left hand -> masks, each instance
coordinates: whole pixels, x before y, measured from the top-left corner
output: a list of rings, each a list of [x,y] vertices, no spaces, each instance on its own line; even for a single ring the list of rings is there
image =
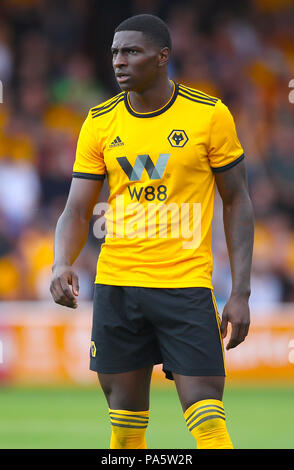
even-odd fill
[[[244,341],[247,335],[249,330],[250,320],[250,312],[248,302],[248,297],[239,296],[235,296],[231,295],[223,310],[221,325],[221,334],[224,339],[227,335],[227,331],[228,323],[231,323],[231,334],[228,343],[226,347],[227,350],[234,348]]]

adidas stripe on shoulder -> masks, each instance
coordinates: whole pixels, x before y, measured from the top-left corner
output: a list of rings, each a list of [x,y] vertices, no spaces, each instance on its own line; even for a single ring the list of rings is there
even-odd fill
[[[124,98],[125,92],[122,92],[108,100],[100,105],[97,106],[91,109],[91,113],[93,118],[94,118],[109,112],[116,107],[116,105],[120,102],[124,100]]]
[[[211,106],[215,106],[215,104],[220,100],[217,98],[209,95],[205,93],[200,91],[180,84],[178,94],[183,97],[189,100],[199,103]]]

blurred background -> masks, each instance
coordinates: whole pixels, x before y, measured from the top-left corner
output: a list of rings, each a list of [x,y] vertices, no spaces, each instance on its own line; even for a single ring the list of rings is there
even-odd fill
[[[245,0],[241,2],[209,0],[188,1],[162,0],[103,1],[91,0],[2,0],[0,4],[0,76],[3,94],[0,112],[0,393],[0,447],[71,446],[108,446],[102,426],[100,440],[90,410],[80,411],[81,419],[89,412],[89,421],[79,421],[80,434],[69,435],[71,427],[64,403],[71,404],[77,414],[76,400],[84,405],[92,397],[94,408],[99,402],[104,414],[103,396],[96,397],[96,376],[87,369],[91,319],[91,303],[97,258],[102,240],[96,239],[90,227],[89,239],[76,264],[80,280],[80,307],[74,314],[54,304],[49,291],[55,226],[65,204],[70,184],[78,134],[89,109],[119,92],[112,71],[110,48],[114,29],[124,18],[141,13],[156,14],[166,21],[171,31],[173,46],[170,75],[174,80],[221,98],[234,115],[239,137],[245,151],[250,192],[255,210],[256,224],[251,303],[252,325],[250,335],[244,343],[227,355],[228,401],[232,407],[232,424],[239,447],[262,446],[294,447],[288,430],[294,417],[288,406],[293,389],[294,366],[294,99],[290,82],[294,77],[294,0]],[[220,312],[230,292],[231,278],[222,224],[221,199],[216,195],[213,229],[214,268],[213,281]],[[273,400],[278,419],[284,418],[284,433],[279,439],[268,431],[274,426],[263,404]],[[162,392],[163,376],[159,367],[154,374],[156,401],[172,406],[165,394],[174,393],[169,382]],[[250,409],[262,414],[259,428],[252,434],[244,425]],[[167,441],[165,446],[193,446],[187,433],[184,441]],[[79,387],[69,395],[61,389],[48,392],[45,386]],[[59,435],[50,420],[53,415],[64,433]],[[41,400],[32,420],[29,404],[35,406]],[[105,183],[100,200],[107,200],[107,187]],[[43,399],[48,405],[47,416],[38,421],[45,409]],[[149,437],[157,447],[156,434]],[[161,421],[159,409],[155,418]],[[276,408],[277,401],[285,409]],[[255,440],[263,434],[264,441]],[[42,385],[42,393],[35,388]]]

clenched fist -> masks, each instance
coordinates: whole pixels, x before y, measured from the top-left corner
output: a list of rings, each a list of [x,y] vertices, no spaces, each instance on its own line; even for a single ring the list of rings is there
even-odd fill
[[[73,270],[71,266],[53,266],[53,272],[50,287],[50,291],[55,302],[58,304],[71,308],[77,308],[77,298],[79,291],[79,286],[78,277]]]

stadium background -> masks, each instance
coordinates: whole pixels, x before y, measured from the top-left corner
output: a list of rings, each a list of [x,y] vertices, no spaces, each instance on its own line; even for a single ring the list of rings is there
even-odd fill
[[[221,98],[233,113],[246,157],[250,190],[255,212],[256,226],[251,298],[252,328],[246,342],[227,354],[227,386],[224,401],[228,416],[228,426],[237,448],[293,448],[294,322],[294,158],[294,100],[291,96],[291,81],[294,77],[294,2],[290,0],[246,0],[242,2],[207,0],[192,1],[150,0],[117,1],[71,0],[3,0],[0,4],[0,78],[3,88],[3,101],[0,105],[0,429],[0,448],[108,448],[109,432],[106,403],[94,374],[88,370],[88,360],[92,289],[100,243],[93,234],[93,218],[87,244],[76,264],[80,280],[79,310],[72,312],[54,304],[50,297],[49,286],[53,253],[53,238],[56,221],[63,209],[70,183],[77,136],[88,109],[119,91],[112,73],[109,50],[114,28],[125,17],[144,12],[157,14],[167,21],[172,34],[173,48],[170,75],[173,79]],[[148,432],[149,448],[193,448],[194,442],[187,431],[173,384],[165,380],[158,367],[153,376],[151,399],[151,417]],[[230,275],[222,224],[221,203],[217,194],[213,230],[215,293],[220,312],[230,289]],[[106,185],[100,200],[107,200]]]

